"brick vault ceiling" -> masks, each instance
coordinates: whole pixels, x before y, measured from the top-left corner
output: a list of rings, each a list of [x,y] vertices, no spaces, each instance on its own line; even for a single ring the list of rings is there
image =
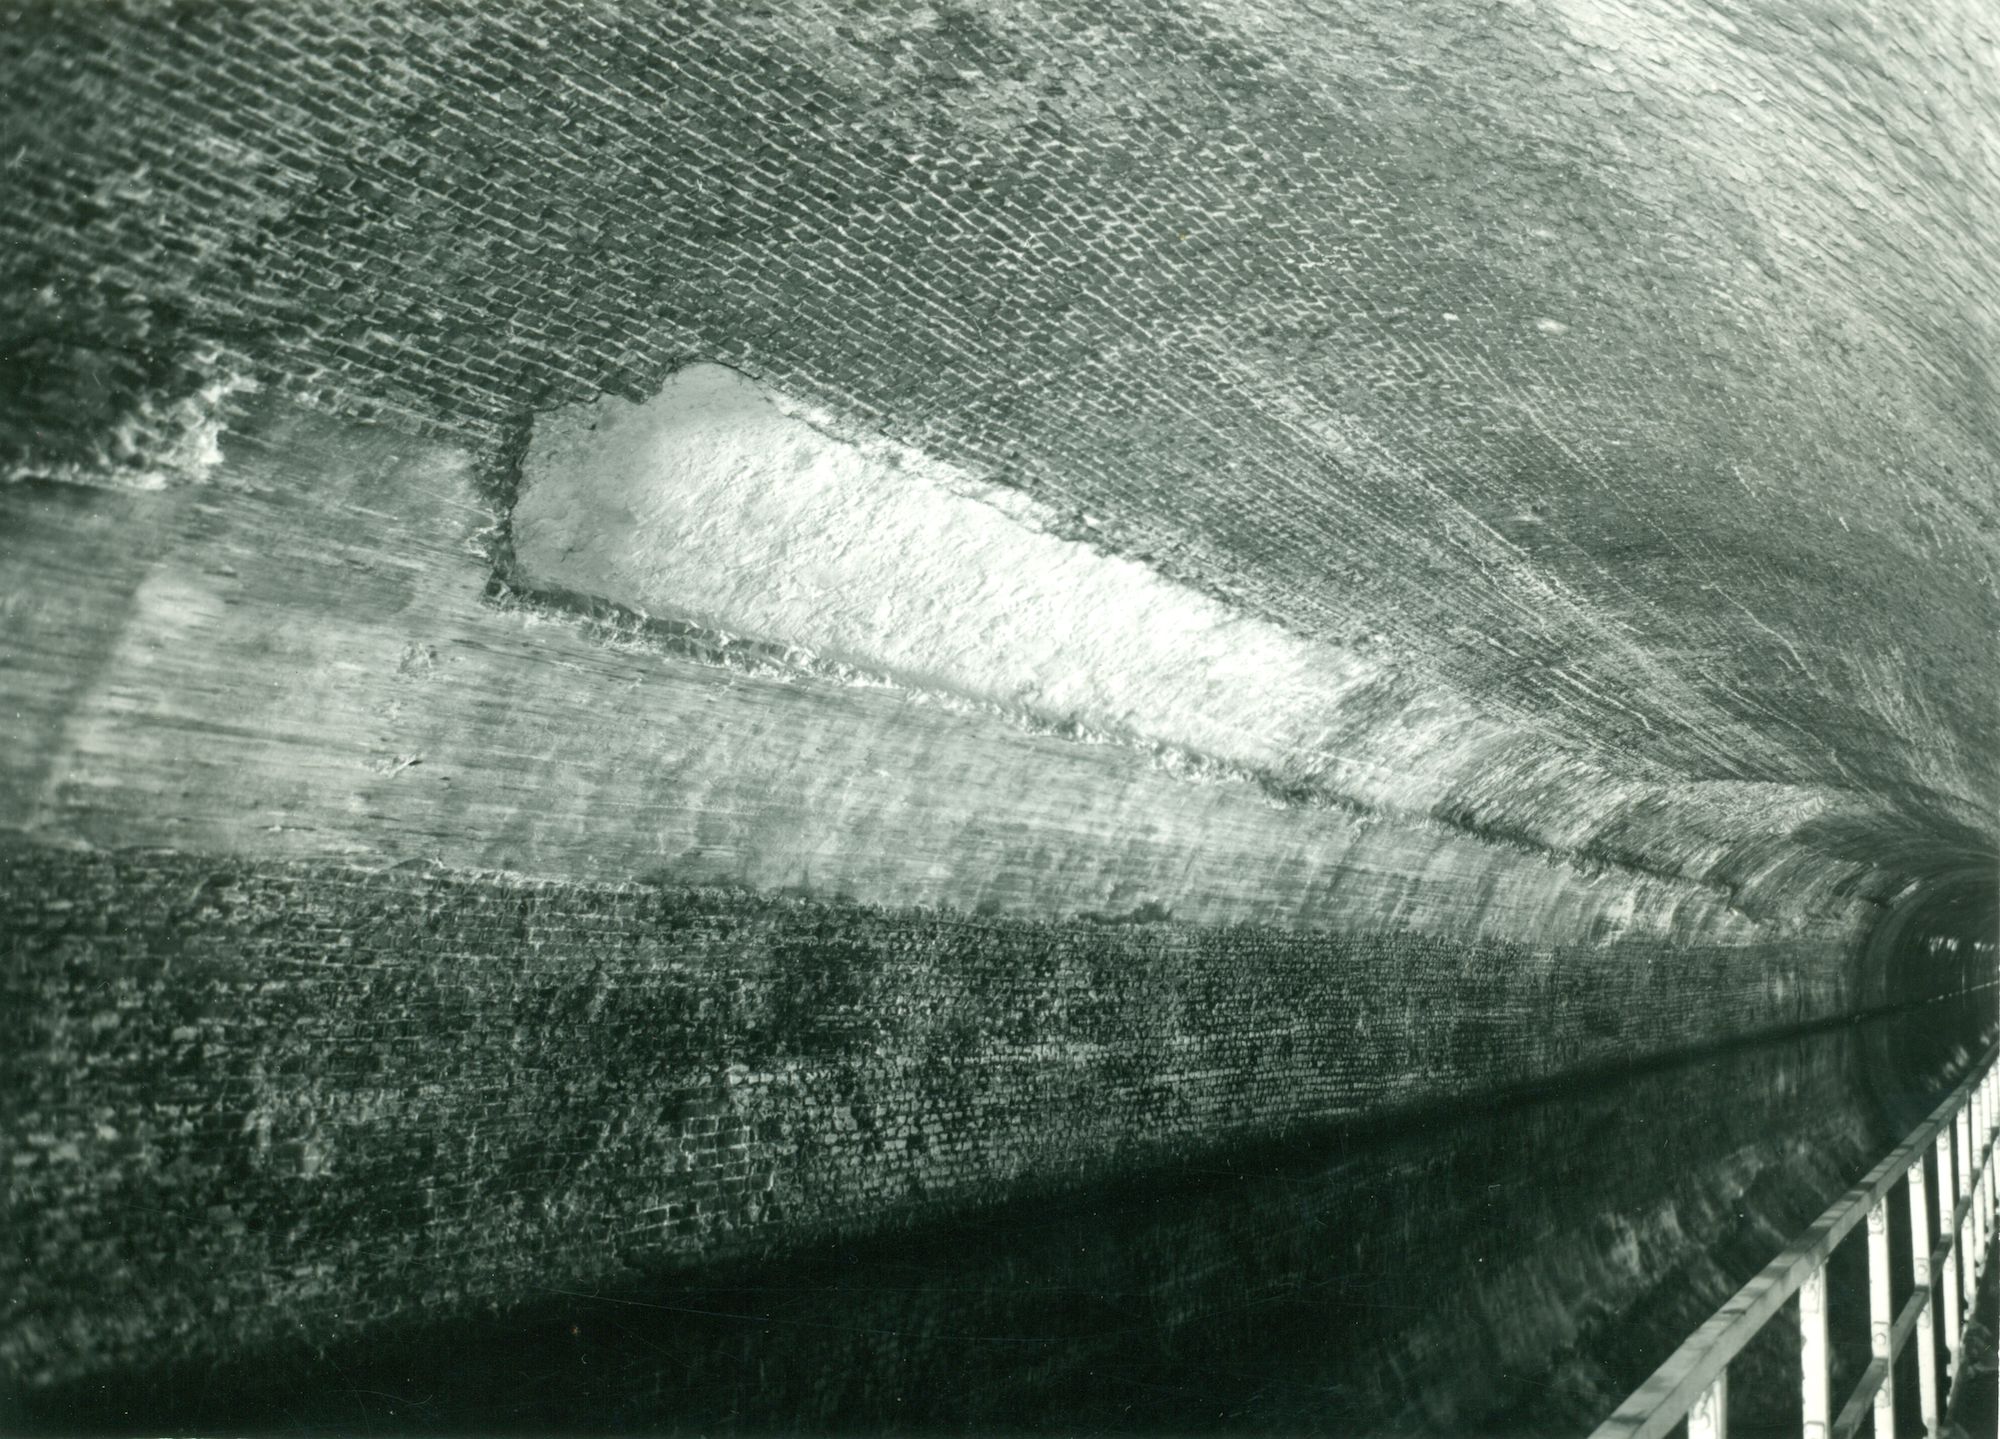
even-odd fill
[[[17,471],[142,466],[187,449],[237,373],[338,409],[375,409],[497,449],[530,417],[612,394],[640,402],[691,360],[722,362],[849,425],[1031,498],[1056,530],[1370,668],[1370,684],[1328,720],[1346,753],[1381,757],[1441,707],[1479,715],[1478,737],[1437,740],[1435,814],[1476,831],[1545,839],[1594,792],[1606,851],[1681,869],[1704,843],[1758,839],[1930,873],[1989,849],[1997,778],[1995,283],[1995,34],[1981,7],[1641,3],[820,5],[283,6],[227,20],[59,6],[0,30],[12,91],[6,259],[23,403],[62,414],[63,385],[108,374],[119,454],[52,421],[5,457]],[[1271,763],[1283,784],[1336,783],[1297,754]]]

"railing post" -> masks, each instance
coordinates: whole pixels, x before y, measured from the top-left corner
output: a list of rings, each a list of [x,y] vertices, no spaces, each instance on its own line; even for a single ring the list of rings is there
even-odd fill
[[[1935,1203],[1937,1242],[1948,1247],[1938,1277],[1943,1288],[1938,1320],[1947,1354],[1947,1373],[1955,1380],[1958,1374],[1959,1318],[1960,1294],[1958,1248],[1952,1241],[1952,1214],[1955,1208],[1956,1182],[1950,1124],[1939,1129],[1934,1142],[1938,1181]]]
[[[1970,1103],[1960,1109],[1954,1123],[1958,1144],[1958,1197],[1961,1202],[1973,1191],[1976,1180],[1972,1154]],[[1972,1244],[1968,1243],[1964,1231],[1956,1225],[1956,1204],[1954,1210],[1955,1227],[1953,1241],[1959,1260],[1961,1301],[1964,1311],[1969,1314],[1977,1293]]]
[[[1799,1290],[1799,1321],[1801,1340],[1803,1439],[1829,1439],[1831,1414],[1831,1394],[1826,1300],[1827,1296],[1826,1267],[1824,1261],[1815,1265]]]
[[[1980,1166],[1980,1095],[1976,1087],[1967,1103],[1960,1136],[1962,1153],[1960,1158],[1962,1195],[1967,1204],[1967,1229],[1970,1237],[1966,1246],[1969,1268],[1967,1272],[1966,1305],[1969,1315],[1974,1306],[1972,1280],[1976,1278],[1976,1267],[1979,1263],[1979,1232],[1983,1216],[1979,1195],[1983,1184],[1983,1172]]]
[[[1728,1369],[1726,1365],[1710,1386],[1704,1390],[1687,1414],[1687,1439],[1727,1439],[1728,1427]]]
[[[1992,1217],[1990,1206],[1992,1167],[1985,1163],[1987,1141],[1991,1133],[1991,1073],[1979,1085],[1975,1091],[1974,1132],[1972,1159],[1977,1177],[1974,1187],[1975,1237],[1972,1255],[1975,1273],[1983,1273],[1986,1263],[1986,1252]]]
[[[1873,1432],[1877,1439],[1895,1439],[1894,1366],[1891,1352],[1892,1304],[1890,1242],[1886,1194],[1871,1206],[1867,1219],[1871,1358],[1882,1361],[1886,1370],[1873,1402]]]
[[[1931,1214],[1928,1199],[1924,1158],[1921,1151],[1906,1173],[1912,1255],[1913,1282],[1917,1291],[1928,1291],[1917,1317],[1916,1334],[1920,1416],[1927,1436],[1937,1439],[1939,1406],[1935,1316],[1939,1311],[1938,1296],[1932,1285],[1932,1263]]]
[[[1973,1239],[1969,1254],[1975,1276],[1983,1274],[1986,1266],[1986,1254],[1990,1231],[1990,1218],[1987,1202],[1992,1168],[1986,1164],[1987,1112],[1986,1099],[1982,1089],[1974,1114],[1971,1162],[1974,1167],[1974,1178],[1971,1186]],[[1976,1293],[1968,1302],[1968,1312],[1976,1307]]]
[[[1978,1074],[1961,1082],[1908,1137],[1696,1330],[1593,1434],[1592,1439],[1630,1439],[1671,1434],[1682,1423],[1690,1439],[1727,1439],[1731,1363],[1795,1295],[1801,1362],[1801,1411],[1803,1439],[1833,1439],[1836,1423],[1850,1436],[1865,1416],[1878,1439],[1897,1439],[1897,1361],[1904,1346],[1916,1339],[1916,1409],[1929,1439],[1940,1439],[1945,1412],[1970,1368],[1966,1346],[1979,1245],[2000,1242],[2000,1162],[1984,1163],[1986,1146],[2000,1150],[2000,1043],[1989,1048]],[[1829,1259],[1843,1240],[1866,1224],[1870,1363],[1835,1418],[1829,1308]],[[1893,1248],[1892,1194],[1902,1181],[1910,1229],[1912,1290],[1898,1309]],[[1951,1383],[1940,1367],[1940,1352],[1948,1356]]]
[[[1991,1233],[1993,1216],[1991,1202],[1993,1167],[1985,1163],[1987,1144],[1992,1132],[1992,1100],[1991,1083],[1993,1077],[1990,1073],[1978,1086],[1973,1152],[1973,1162],[1977,1167],[1974,1206],[1977,1213],[1976,1238],[1972,1256],[1976,1273],[1983,1273],[1986,1266],[1986,1249]]]
[[[1977,1151],[1984,1157],[1988,1143],[1994,1136],[1994,1110],[2000,1098],[2000,1087],[1996,1087],[1996,1079],[2000,1079],[2000,1073],[1988,1073],[1981,1086],[1986,1092],[1986,1098],[1980,1107],[1980,1117],[1986,1121],[1986,1129],[1980,1133],[1980,1146]],[[2000,1194],[2000,1189],[1996,1189],[1996,1179],[2000,1179],[2000,1173],[1989,1162],[1981,1174],[1987,1182],[1980,1186],[1986,1205],[1986,1216],[1982,1228],[1989,1240],[1994,1230],[1994,1197]],[[1986,1267],[1986,1251],[1980,1248],[1980,1267]]]
[[[1992,1174],[1984,1159],[1988,1132],[1988,1089],[1991,1074],[1975,1087],[1970,1113],[1971,1140],[1968,1160],[1971,1176],[1968,1186],[1971,1202],[1970,1230],[1971,1238],[1968,1244],[1968,1256],[1975,1279],[1985,1271],[1988,1234],[1987,1188]],[[1976,1306],[1976,1289],[1968,1286],[1966,1300],[1968,1319]]]

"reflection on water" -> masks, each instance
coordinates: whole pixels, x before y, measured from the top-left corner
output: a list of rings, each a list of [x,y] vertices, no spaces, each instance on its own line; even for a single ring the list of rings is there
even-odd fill
[[[1434,1116],[1391,1137],[1339,1137],[1152,1176],[1115,1189],[1014,1206],[958,1223],[594,1296],[554,1292],[534,1311],[405,1333],[324,1353],[250,1356],[228,1371],[185,1371],[37,1396],[29,1420],[48,1428],[406,1431],[1033,1430],[1523,1433],[1586,1431],[1720,1302],[1932,1108],[1979,1043],[1985,1023],[1935,1005],[1860,1025],[1741,1049],[1500,1109]],[[1736,1365],[1737,1422],[1779,1422],[1796,1395],[1796,1331],[1780,1322]],[[1854,1331],[1843,1365],[1865,1348],[1865,1303],[1850,1272],[1836,1272],[1834,1325]]]

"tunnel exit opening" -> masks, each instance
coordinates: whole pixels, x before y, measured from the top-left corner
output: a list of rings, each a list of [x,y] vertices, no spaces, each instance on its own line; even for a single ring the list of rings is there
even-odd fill
[[[1982,862],[1924,882],[1886,913],[1862,948],[1865,992],[1876,989],[1882,1003],[1897,1004],[1923,1001],[1961,993],[1991,1013],[1994,1005],[1996,966],[2000,966],[2000,867]]]

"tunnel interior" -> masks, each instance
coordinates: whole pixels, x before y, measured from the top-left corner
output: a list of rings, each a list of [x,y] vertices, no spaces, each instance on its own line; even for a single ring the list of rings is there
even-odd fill
[[[1991,860],[1939,876],[1918,886],[1909,896],[1885,913],[1867,940],[1868,962],[1888,976],[1887,991],[1893,995],[1935,992],[1941,989],[1972,991],[1992,979],[1996,927],[2000,929],[2000,894],[1996,894]]]
[[[0,501],[0,1144],[9,1236],[0,1247],[0,1418],[36,1432],[1026,1431],[1579,1432],[1920,1119],[1994,1042],[2000,909],[2000,156],[2000,51],[1986,5],[1740,0],[876,0],[14,5],[0,22]],[[1744,1360],[1774,1397],[1745,1423],[1785,1423],[1784,1332]]]

